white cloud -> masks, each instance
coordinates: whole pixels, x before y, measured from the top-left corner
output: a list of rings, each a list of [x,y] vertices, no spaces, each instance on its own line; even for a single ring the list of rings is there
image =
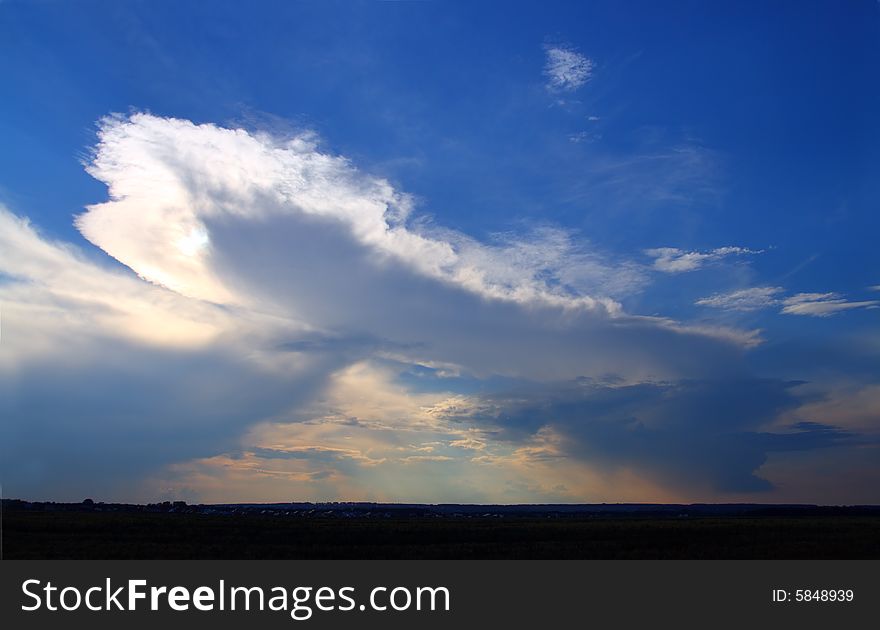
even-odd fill
[[[728,256],[754,254],[761,253],[761,250],[753,250],[741,247],[727,246],[703,252],[697,251],[687,251],[671,247],[655,248],[645,250],[645,254],[655,259],[653,265],[654,269],[667,273],[678,273],[694,271],[700,269],[705,263],[723,258]]]
[[[546,61],[545,59],[544,73],[547,79],[547,88],[554,91],[574,91],[581,87],[590,80],[595,62],[570,47],[563,45],[545,47]]]
[[[776,304],[780,301],[776,296],[784,290],[779,287],[755,287],[735,291],[724,294],[716,294],[696,301],[697,305],[729,310],[750,311],[765,308]]]
[[[176,293],[145,284],[130,274],[98,265],[73,246],[44,239],[31,224],[0,206],[0,274],[0,298],[3,304],[4,327],[8,330],[3,340],[4,351],[0,357],[0,367],[26,356],[53,351],[60,338],[66,337],[71,344],[86,336],[99,335],[127,339],[164,347],[200,347],[216,339],[229,324],[228,314],[210,305],[190,300]]]
[[[726,293],[721,293],[697,300],[697,305],[728,310],[749,311],[782,305],[781,314],[821,317],[826,317],[847,310],[866,308],[877,308],[880,304],[878,300],[862,301],[849,301],[835,293],[800,293],[787,297],[779,296],[784,290],[779,287],[754,287]]]
[[[315,347],[356,358],[367,352],[474,373],[552,378],[615,371],[633,378],[670,375],[692,370],[693,357],[730,351],[755,342],[751,333],[725,329],[692,328],[667,319],[629,316],[610,295],[636,292],[646,280],[639,265],[609,261],[575,243],[569,232],[545,227],[524,235],[498,235],[491,244],[407,218],[413,212],[409,198],[383,181],[360,173],[344,158],[322,154],[307,134],[289,140],[137,113],[105,120],[89,172],[109,185],[110,201],[92,206],[75,221],[87,239],[158,287],[121,272],[106,272],[70,247],[46,242],[24,223],[7,214],[6,244],[0,252],[0,271],[23,280],[3,285],[5,325],[15,316],[23,327],[17,338],[25,353],[50,338],[34,325],[51,303],[64,326],[45,325],[51,333],[79,337],[69,326],[80,316],[83,327],[104,333],[116,329],[121,340],[155,337],[165,343],[205,345],[232,337],[262,346],[296,341],[306,335],[321,340]],[[690,360],[676,361],[653,349],[666,338],[693,345]],[[262,360],[281,361],[269,351]]]
[[[577,244],[566,231],[543,227],[525,235],[501,235],[489,243],[418,221],[409,198],[385,181],[360,172],[344,158],[321,153],[310,134],[284,140],[261,134],[136,113],[133,117],[105,119],[90,172],[109,185],[111,201],[91,206],[76,222],[88,239],[144,277],[189,296],[301,320],[321,330],[337,330],[382,340],[399,356],[466,367],[479,373],[497,371],[518,374],[544,371],[583,374],[600,365],[625,372],[647,348],[635,339],[660,332],[733,341],[739,333],[692,329],[667,320],[628,317],[611,295],[634,291],[646,280],[638,265],[610,262]],[[593,349],[585,355],[570,342],[572,334]],[[664,371],[657,362],[650,360],[638,367]],[[514,348],[509,343],[511,333],[521,340]],[[739,343],[750,344],[754,339],[745,333]],[[469,322],[465,330],[454,321]]]
[[[407,221],[412,209],[410,197],[395,190],[387,181],[359,173],[346,159],[321,153],[309,133],[283,142],[270,136],[136,113],[129,119],[115,117],[104,119],[90,174],[108,184],[111,201],[90,206],[77,220],[77,226],[86,238],[149,280],[185,295],[220,303],[241,304],[245,296],[236,293],[210,266],[213,249],[208,222],[265,221],[286,216],[303,216],[340,223],[360,243],[382,257],[396,259],[420,274],[458,286],[487,298],[524,302],[537,302],[614,312],[620,308],[613,300],[573,292],[557,284],[561,275],[570,275],[583,256],[561,230],[539,230],[526,241],[507,238],[496,244],[485,244],[450,230],[413,230]]]
[[[799,315],[819,317],[827,317],[846,310],[865,308],[877,308],[880,302],[876,300],[864,301],[849,301],[835,293],[800,293],[782,300],[783,307],[781,313],[793,315]]]

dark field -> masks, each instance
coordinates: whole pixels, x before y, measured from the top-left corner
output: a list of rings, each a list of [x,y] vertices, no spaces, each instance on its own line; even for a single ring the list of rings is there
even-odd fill
[[[714,517],[687,519],[644,517],[569,518],[561,519],[501,518],[433,519],[415,518],[369,519],[317,519],[254,515],[216,516],[199,514],[6,511],[3,516],[3,558],[13,559],[81,558],[87,559],[443,559],[880,559],[880,516],[742,517]]]

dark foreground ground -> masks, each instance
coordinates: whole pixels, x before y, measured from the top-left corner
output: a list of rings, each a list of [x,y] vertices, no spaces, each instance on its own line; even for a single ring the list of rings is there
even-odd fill
[[[378,518],[356,515],[344,518],[253,513],[214,514],[179,512],[40,510],[3,510],[3,558],[11,559],[81,558],[90,559],[485,559],[880,559],[880,516],[874,514],[734,515],[691,516],[664,514],[588,514],[497,517],[477,515],[432,518],[405,516]]]

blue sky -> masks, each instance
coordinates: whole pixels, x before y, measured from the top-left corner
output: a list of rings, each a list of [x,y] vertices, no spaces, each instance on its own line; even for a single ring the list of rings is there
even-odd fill
[[[880,419],[880,254],[877,249],[880,154],[880,6],[875,2],[608,2],[540,3],[370,2],[359,3],[31,2],[0,2],[0,139],[0,201],[5,209],[0,294],[3,301],[7,493],[49,498],[170,496],[207,500],[352,499],[481,501],[710,500],[878,501],[877,437]],[[60,483],[57,472],[71,467],[82,471]]]

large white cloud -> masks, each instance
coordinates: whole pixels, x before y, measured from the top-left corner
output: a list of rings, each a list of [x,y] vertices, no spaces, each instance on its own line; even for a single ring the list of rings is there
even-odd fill
[[[387,181],[359,173],[346,159],[320,152],[310,134],[280,141],[268,135],[140,114],[128,118],[105,118],[89,172],[108,185],[111,201],[94,205],[76,221],[85,237],[144,277],[178,292],[218,302],[241,301],[210,266],[212,239],[206,223],[244,221],[263,224],[287,217],[310,218],[343,226],[357,242],[381,256],[391,258],[425,276],[449,282],[486,297],[523,302],[537,300],[569,306],[616,310],[614,301],[571,295],[562,287],[553,291],[543,277],[558,278],[577,261],[577,253],[561,231],[539,231],[531,243],[514,240],[491,248],[455,232],[436,230],[438,237],[414,231],[405,224],[411,210],[411,198],[396,191]]]
[[[184,295],[300,320],[328,337],[367,339],[395,356],[459,365],[476,373],[549,378],[613,372],[635,378],[662,377],[703,370],[721,354],[733,358],[753,337],[728,330],[692,329],[664,319],[628,316],[609,294],[638,275],[631,266],[606,263],[594,253],[578,247],[567,233],[549,228],[487,244],[450,230],[426,225],[413,215],[411,199],[384,181],[361,173],[343,158],[322,153],[309,135],[283,140],[268,135],[140,114],[127,118],[106,118],[89,172],[108,185],[111,201],[89,207],[76,223],[86,238],[145,278]],[[689,348],[673,357],[665,350],[672,346]]]

